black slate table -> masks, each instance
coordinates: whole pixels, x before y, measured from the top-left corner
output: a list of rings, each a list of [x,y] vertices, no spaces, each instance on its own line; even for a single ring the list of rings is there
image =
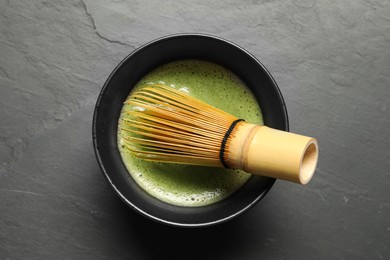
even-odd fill
[[[30,0],[12,1],[0,0],[0,259],[390,259],[390,140],[389,136],[390,120],[390,2],[385,0],[316,1],[312,0],[268,1],[125,1],[81,0],[59,1]],[[228,223],[201,229],[186,229],[174,228],[153,222],[132,211],[114,194],[101,173],[94,155],[91,138],[91,124],[95,101],[105,80],[117,64],[129,53],[146,42],[165,35],[184,32],[212,34],[234,42],[251,52],[268,68],[278,84],[285,99],[289,115],[291,131],[317,137],[320,145],[320,159],[315,177],[306,187],[278,180],[268,195],[250,211]]]

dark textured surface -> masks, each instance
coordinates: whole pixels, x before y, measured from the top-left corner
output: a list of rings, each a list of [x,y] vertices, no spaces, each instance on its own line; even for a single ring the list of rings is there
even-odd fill
[[[390,259],[390,159],[389,117],[390,89],[390,2],[386,0],[317,1],[313,0],[267,1],[130,1],[81,0],[77,1],[0,1],[0,259],[252,259]],[[228,223],[204,229],[177,229],[151,222],[130,210],[119,200],[103,178],[93,153],[91,138],[92,113],[97,96],[105,80],[116,65],[135,48],[158,37],[179,32],[209,33],[235,42],[259,58],[273,75],[283,94],[289,113],[291,131],[317,137],[320,144],[320,160],[315,177],[306,187],[278,180],[265,199],[244,215]]]

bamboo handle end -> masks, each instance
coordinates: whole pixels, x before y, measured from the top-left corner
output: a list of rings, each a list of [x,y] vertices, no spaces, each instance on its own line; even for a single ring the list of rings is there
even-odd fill
[[[231,152],[233,160],[233,166],[244,170],[252,174],[266,176],[289,181],[305,185],[312,179],[317,165],[319,149],[317,140],[314,138],[278,130],[264,126],[259,126],[248,124],[240,126],[231,146],[234,150]]]

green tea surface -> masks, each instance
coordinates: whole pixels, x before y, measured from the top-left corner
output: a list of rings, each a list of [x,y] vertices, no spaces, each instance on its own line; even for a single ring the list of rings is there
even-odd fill
[[[118,146],[124,163],[128,170],[130,175],[146,192],[160,200],[173,205],[191,207],[208,205],[222,200],[229,196],[242,187],[251,175],[240,170],[164,163],[149,162],[135,157],[124,147],[120,132],[118,132]],[[227,112],[250,123],[263,124],[261,110],[254,96],[247,86],[232,72],[216,64],[200,60],[182,60],[165,64],[150,72],[141,79],[129,95],[143,86],[159,83],[175,88]],[[119,121],[119,127],[122,122],[122,118],[127,116],[123,108]]]

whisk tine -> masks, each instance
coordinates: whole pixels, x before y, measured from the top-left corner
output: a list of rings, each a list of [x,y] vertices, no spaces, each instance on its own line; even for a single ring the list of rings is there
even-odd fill
[[[153,129],[158,129],[158,127],[164,128],[164,129],[168,130],[173,133],[183,133],[183,130],[187,134],[189,133],[198,136],[203,136],[203,138],[214,138],[217,133],[208,129],[203,129],[196,126],[179,122],[173,122],[170,120],[159,117],[147,115],[143,113],[137,112],[133,112],[131,116],[138,117],[133,120],[129,119],[125,119],[124,124],[130,120],[131,120],[134,127],[145,124],[149,124]]]
[[[124,122],[125,127],[123,127],[124,130],[137,134],[141,134],[144,132],[151,132],[155,133],[157,136],[155,137],[163,136],[187,139],[190,137],[193,141],[206,145],[212,144],[217,145],[218,145],[213,138],[213,136],[209,137],[205,136],[199,137],[199,135],[194,134],[190,132],[182,131],[177,131],[173,130],[168,127],[161,127],[158,125],[153,126],[152,124],[146,124],[142,122],[135,122],[135,121],[130,123],[128,122]],[[132,130],[135,128],[140,130],[138,131]],[[144,131],[142,132],[138,132],[140,131]]]
[[[155,151],[174,152],[183,148],[182,154],[192,155],[195,151],[200,155],[209,155],[215,152],[214,150],[208,149],[205,147],[197,147],[179,144],[173,144],[168,146],[165,142],[157,141],[152,141],[149,143],[145,143],[142,139],[138,138],[130,138],[125,140],[125,142],[127,146],[131,147],[135,147],[135,145],[140,146],[138,147],[143,147],[145,151]]]
[[[122,119],[122,125],[120,129],[120,133],[124,140],[127,148],[137,156],[149,160],[166,162],[187,163],[198,165],[221,166],[219,155],[220,148],[222,140],[227,130],[233,121],[237,118],[223,111],[209,105],[173,88],[158,84],[151,86],[145,86],[133,94],[125,101],[126,107],[125,112],[127,116]]]
[[[186,113],[190,112],[189,114],[195,113],[206,116],[209,118],[218,118],[220,119],[231,118],[232,116],[224,111],[211,106],[209,104],[202,102],[196,102],[195,104],[193,98],[173,88],[161,85],[156,85],[153,87],[144,87],[142,90],[135,94],[133,96],[130,100],[146,100],[160,106],[165,103],[178,109],[183,109],[182,113]],[[216,112],[221,115],[216,116]],[[189,112],[184,112],[187,110]]]
[[[189,114],[182,111],[178,109],[172,110],[159,106],[151,104],[145,104],[138,102],[129,102],[130,105],[138,107],[143,107],[145,111],[147,111],[148,116],[154,116],[159,122],[161,118],[162,119],[169,119],[171,122],[184,123],[189,126],[194,126],[198,127],[201,125],[205,129],[209,128],[217,131],[222,125],[226,123],[225,121],[219,120],[216,118],[203,118],[194,114]],[[128,110],[129,114],[133,114],[134,113]],[[211,122],[208,120],[213,120]],[[215,129],[211,128],[214,127]]]

